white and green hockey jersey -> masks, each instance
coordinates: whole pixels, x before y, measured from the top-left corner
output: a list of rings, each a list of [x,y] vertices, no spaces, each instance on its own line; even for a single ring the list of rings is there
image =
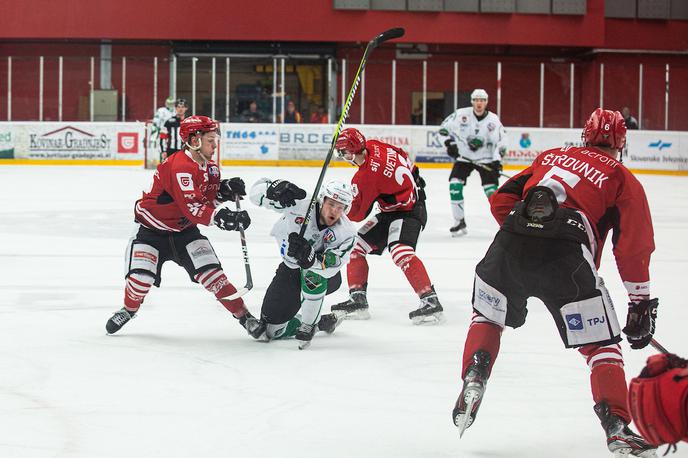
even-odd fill
[[[487,163],[501,159],[500,150],[507,147],[507,140],[505,130],[497,115],[488,111],[482,119],[478,120],[473,111],[473,107],[465,107],[457,110],[446,118],[441,124],[440,129],[446,129],[450,137],[456,141],[460,156],[455,160],[463,162]]]
[[[309,270],[325,278],[331,278],[347,263],[356,241],[357,231],[345,214],[332,226],[320,226],[318,222],[318,205],[311,210],[311,218],[303,236],[312,244],[317,256],[316,262]],[[259,206],[277,211],[282,214],[281,218],[275,223],[270,233],[275,238],[284,262],[289,267],[295,269],[299,268],[295,260],[287,255],[289,233],[299,232],[310,201],[310,197],[297,201],[295,206],[284,208],[277,202],[266,198],[267,187],[274,181],[266,178],[261,178],[252,187],[249,194],[251,202]]]

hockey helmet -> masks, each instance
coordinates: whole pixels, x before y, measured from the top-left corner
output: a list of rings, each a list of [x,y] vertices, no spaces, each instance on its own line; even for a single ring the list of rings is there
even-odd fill
[[[340,181],[332,180],[327,183],[323,186],[321,188],[318,195],[318,202],[322,205],[326,197],[331,199],[344,205],[344,213],[348,212],[354,197],[352,189],[350,185]]]
[[[626,142],[626,134],[627,130],[623,116],[617,111],[605,110],[601,108],[597,108],[590,116],[585,125],[582,135],[582,140],[586,146],[604,146],[619,150],[623,148]]]
[[[483,89],[479,88],[472,90],[471,97],[471,101],[477,100],[480,99],[484,99],[487,103],[488,99],[488,93]]]
[[[360,131],[354,128],[347,128],[340,132],[335,144],[335,148],[340,158],[344,158],[344,154],[359,154],[364,151],[366,143],[366,139]]]
[[[197,135],[209,132],[217,132],[219,135],[219,123],[216,121],[208,117],[195,115],[184,119],[180,125],[179,134],[183,142],[188,145],[189,140],[191,136]]]
[[[170,110],[173,110],[175,105],[175,99],[172,97],[168,97],[165,102],[165,106]]]
[[[180,106],[188,109],[188,107],[189,107],[186,99],[183,98],[179,98],[175,101],[174,106],[176,107]]]

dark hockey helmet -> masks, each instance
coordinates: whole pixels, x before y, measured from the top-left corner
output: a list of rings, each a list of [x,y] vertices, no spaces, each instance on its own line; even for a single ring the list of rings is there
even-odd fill
[[[335,144],[335,148],[341,158],[345,153],[351,154],[360,154],[365,149],[366,139],[360,131],[354,128],[347,128],[340,132]]]
[[[618,111],[606,110],[598,107],[590,116],[585,125],[582,135],[582,140],[586,146],[603,146],[618,150],[622,150],[626,142],[626,135],[627,129],[623,117]]]
[[[209,132],[215,132],[220,133],[219,128],[219,123],[211,118],[204,116],[190,116],[182,121],[180,125],[179,134],[183,142],[188,145],[190,137],[193,136]]]

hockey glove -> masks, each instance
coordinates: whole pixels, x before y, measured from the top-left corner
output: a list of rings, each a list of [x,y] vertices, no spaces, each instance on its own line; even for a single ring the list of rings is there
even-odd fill
[[[648,300],[643,300],[639,302],[630,302],[628,312],[626,324],[623,330],[632,349],[641,349],[647,346],[653,337],[655,330],[655,321],[657,316],[658,298]]]
[[[307,192],[290,182],[285,180],[276,180],[269,185],[266,192],[266,197],[271,200],[279,202],[284,207],[290,207],[296,205],[296,200],[300,200],[306,198],[306,193]]]
[[[237,196],[240,198],[246,195],[245,187],[245,183],[240,177],[234,177],[230,179],[221,180],[220,185],[218,192],[217,198],[220,202],[231,201],[235,201]]]
[[[248,228],[251,222],[251,219],[246,211],[232,211],[226,208],[221,208],[214,214],[214,222],[220,229],[230,231],[235,230],[239,230],[240,226],[244,229]]]
[[[309,242],[302,236],[295,232],[291,232],[288,239],[289,244],[287,252],[287,255],[295,259],[298,265],[303,269],[307,269],[313,266],[315,262],[315,251]]]
[[[447,155],[454,159],[458,159],[459,153],[458,148],[456,142],[452,138],[445,140],[444,144],[445,144]]]

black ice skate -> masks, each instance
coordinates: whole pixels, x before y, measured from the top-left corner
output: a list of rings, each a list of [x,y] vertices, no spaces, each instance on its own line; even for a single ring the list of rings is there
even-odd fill
[[[474,421],[486,388],[490,359],[490,354],[482,350],[477,350],[473,356],[473,362],[467,369],[464,379],[463,389],[456,403],[452,413],[453,420],[459,431],[461,438],[465,431]]]
[[[136,312],[128,312],[123,306],[119,311],[115,312],[113,316],[107,321],[106,326],[106,331],[110,336],[120,330],[123,326],[135,316]]]
[[[459,222],[450,228],[450,232],[453,238],[454,237],[460,237],[467,234],[467,227],[464,219],[461,219]]]
[[[649,444],[639,435],[630,429],[625,420],[617,415],[612,414],[607,403],[603,401],[594,406],[595,412],[600,419],[607,437],[607,444],[608,448],[616,457],[635,456],[646,458],[657,458],[656,447]]]
[[[443,314],[443,309],[439,301],[436,293],[433,286],[430,291],[420,296],[421,304],[419,308],[409,313],[409,317],[415,325],[426,323],[436,324],[443,323],[445,320]]]
[[[366,287],[358,289],[350,289],[350,298],[346,301],[336,304],[331,307],[332,312],[345,319],[366,320],[370,318],[366,292]]]
[[[316,330],[316,325],[310,325],[305,323],[301,323],[295,335],[295,339],[297,340],[299,350],[305,349],[309,347],[314,334]]]
[[[258,319],[251,315],[251,313],[247,311],[244,315],[238,318],[239,322],[246,330],[250,336],[256,339],[260,340],[266,332],[266,325],[263,321]]]

